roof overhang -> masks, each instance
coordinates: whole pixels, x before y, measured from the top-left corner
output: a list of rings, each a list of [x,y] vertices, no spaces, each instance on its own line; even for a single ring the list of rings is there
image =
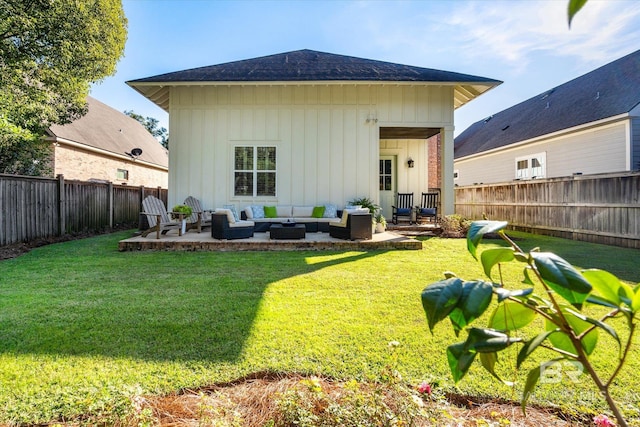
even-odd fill
[[[207,86],[301,86],[316,85],[320,86],[335,85],[365,85],[370,86],[385,85],[398,86],[402,85],[413,86],[454,86],[454,110],[462,106],[486,92],[502,83],[501,81],[478,82],[441,82],[389,81],[346,81],[276,81],[254,82],[220,81],[169,82],[131,81],[125,82],[131,87],[161,108],[169,113],[170,93],[170,87]]]

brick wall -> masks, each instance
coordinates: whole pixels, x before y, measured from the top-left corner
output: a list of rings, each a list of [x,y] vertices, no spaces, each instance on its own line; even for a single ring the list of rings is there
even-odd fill
[[[428,140],[428,185],[429,189],[437,188],[441,188],[441,184],[440,179],[441,171],[440,167],[441,163],[441,134],[437,134]]]
[[[109,181],[115,184],[123,184],[135,186],[156,187],[168,188],[168,171],[146,166],[131,160],[122,160],[64,145],[55,146],[54,161],[54,176],[61,174],[68,180],[78,180],[87,181],[92,180]],[[118,169],[128,170],[128,179],[118,179]]]

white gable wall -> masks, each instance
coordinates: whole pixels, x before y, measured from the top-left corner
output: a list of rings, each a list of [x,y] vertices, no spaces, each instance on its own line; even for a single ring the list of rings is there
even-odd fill
[[[170,115],[171,143],[169,173],[169,205],[181,203],[189,194],[200,198],[206,208],[220,207],[231,202],[240,208],[252,204],[309,205],[333,203],[341,207],[351,198],[368,196],[377,201],[378,189],[379,128],[383,126],[440,127],[453,128],[453,86],[380,85],[360,84],[329,85],[301,84],[295,86],[284,85],[176,86],[171,88]],[[233,152],[236,145],[271,145],[277,147],[277,196],[263,198],[237,197],[233,195]],[[427,161],[416,161],[416,179],[426,174]],[[407,143],[407,149],[425,156],[426,144],[421,148],[409,148],[414,143]]]
[[[628,170],[630,124],[628,120],[561,135],[526,144],[520,144],[491,152],[454,161],[454,169],[458,171],[458,178],[454,183],[461,186],[468,185],[507,182],[515,179],[516,158],[534,155],[540,153],[546,153],[546,178],[569,176],[575,173],[590,174],[617,172]]]

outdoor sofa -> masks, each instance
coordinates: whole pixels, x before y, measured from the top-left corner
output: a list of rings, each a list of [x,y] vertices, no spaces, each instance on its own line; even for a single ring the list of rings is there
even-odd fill
[[[253,237],[254,231],[254,223],[251,221],[236,221],[232,211],[228,209],[216,209],[212,217],[212,224],[211,233],[213,238],[218,239],[237,239]]]
[[[331,223],[329,232],[331,237],[349,240],[370,240],[372,237],[372,215],[367,208],[362,208],[360,209],[346,209],[343,211],[341,221],[336,223]]]
[[[329,224],[334,223],[339,223],[341,219],[338,211],[335,205],[307,206],[277,205],[279,206],[259,205],[249,206],[242,210],[240,219],[253,221],[255,223],[254,232],[268,232],[272,224],[279,224],[289,222],[294,222],[300,224],[304,224],[307,233],[314,232],[329,232]]]

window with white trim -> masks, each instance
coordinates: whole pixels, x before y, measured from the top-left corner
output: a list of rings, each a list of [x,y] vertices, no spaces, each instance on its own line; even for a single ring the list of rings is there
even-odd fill
[[[515,158],[515,179],[520,180],[537,179],[546,177],[546,152]]]
[[[276,196],[276,147],[272,146],[236,146],[234,150],[234,195],[255,197],[260,196]]]
[[[455,169],[453,173],[454,177],[454,181],[457,180],[458,180],[459,176],[459,170],[457,169]]]

